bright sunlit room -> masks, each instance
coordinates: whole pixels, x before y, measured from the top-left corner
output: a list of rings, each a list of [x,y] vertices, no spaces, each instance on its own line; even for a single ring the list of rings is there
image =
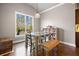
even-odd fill
[[[43,3],[45,2],[41,3],[38,2],[34,3],[30,3],[32,2],[28,3],[27,2],[25,3],[0,3],[0,56],[79,56],[79,13],[78,15],[79,11],[79,3],[57,3],[59,2],[55,3]]]

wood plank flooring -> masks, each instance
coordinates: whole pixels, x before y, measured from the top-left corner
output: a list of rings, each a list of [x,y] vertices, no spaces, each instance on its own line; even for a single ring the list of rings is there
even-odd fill
[[[63,44],[60,44],[58,50],[59,51],[55,51],[55,49],[52,51],[50,56],[79,56],[79,48],[77,48]],[[13,48],[14,52],[10,54],[6,55],[7,56],[30,56],[30,49],[29,47],[26,51],[25,44],[24,42],[16,44],[13,46]],[[42,53],[41,56],[44,56],[42,54],[44,53]]]

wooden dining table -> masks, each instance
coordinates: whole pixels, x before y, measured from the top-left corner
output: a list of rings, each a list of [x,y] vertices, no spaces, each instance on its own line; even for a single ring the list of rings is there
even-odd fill
[[[28,40],[30,40],[30,46],[32,50],[33,44],[32,45],[34,39],[35,49],[35,55],[37,55],[38,51],[38,46],[43,43],[42,40],[44,39],[40,39],[43,37],[45,40],[46,43],[46,37],[50,35],[53,35],[53,33],[49,34],[37,33],[27,33],[26,36],[26,49],[28,46]]]

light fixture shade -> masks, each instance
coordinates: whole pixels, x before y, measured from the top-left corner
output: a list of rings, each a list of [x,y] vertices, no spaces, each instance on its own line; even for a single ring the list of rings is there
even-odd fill
[[[36,13],[35,16],[35,18],[40,18],[40,14],[38,13]]]

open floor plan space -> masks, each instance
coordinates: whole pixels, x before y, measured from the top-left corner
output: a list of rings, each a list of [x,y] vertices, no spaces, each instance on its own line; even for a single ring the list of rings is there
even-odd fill
[[[0,3],[0,56],[79,56],[79,3]]]

